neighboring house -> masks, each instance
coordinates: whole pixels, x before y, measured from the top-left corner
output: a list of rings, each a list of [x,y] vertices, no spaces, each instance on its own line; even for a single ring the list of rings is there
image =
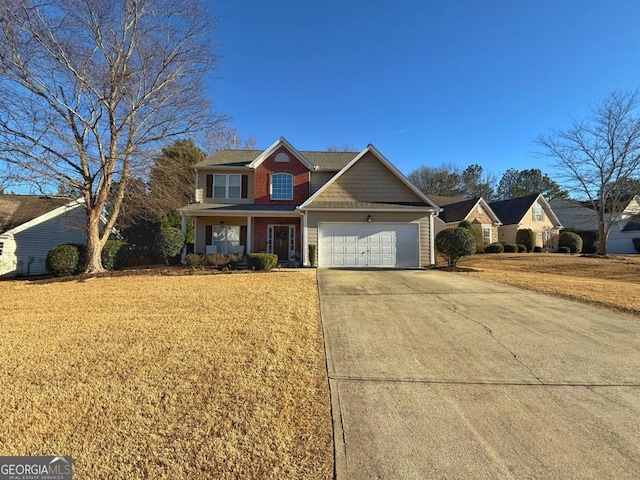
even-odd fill
[[[86,243],[85,225],[86,217],[83,200],[73,200],[69,198],[25,195],[1,194],[0,199],[0,276],[31,275],[38,275],[46,273],[45,260],[50,249],[62,243]]]
[[[469,199],[457,197],[449,197],[429,195],[431,200],[444,210],[436,217],[434,224],[435,235],[446,228],[456,228],[460,222],[465,220],[469,221],[472,225],[481,229],[485,245],[498,241],[498,228],[501,224],[500,220],[490,207],[488,203],[482,197]]]
[[[498,241],[510,243],[516,243],[517,230],[522,229],[530,229],[534,231],[536,238],[535,245],[551,251],[558,250],[558,235],[562,225],[549,204],[540,193],[491,203],[490,207],[503,224],[498,229],[499,236]]]
[[[612,223],[607,239],[606,247],[607,253],[616,254],[620,254],[637,253],[634,247],[632,239],[640,236],[640,195],[635,195],[629,202],[617,220]]]
[[[360,152],[316,152],[299,151],[281,137],[266,150],[224,150],[195,165],[196,175],[196,203],[178,209],[186,226],[186,216],[195,220],[195,236],[194,249],[195,253],[266,252],[277,254],[280,261],[310,265],[308,245],[317,245],[317,264],[322,267],[342,266],[355,267],[416,267],[434,263],[433,220],[439,208],[413,185],[371,144]]]
[[[563,230],[568,229],[578,234],[583,240],[583,252],[591,253],[597,251],[598,225],[597,213],[592,209],[587,207],[581,202],[573,200],[563,199],[554,199],[548,202],[563,226]]]

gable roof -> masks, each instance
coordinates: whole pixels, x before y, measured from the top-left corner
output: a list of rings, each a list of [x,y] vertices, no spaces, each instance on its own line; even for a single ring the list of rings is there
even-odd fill
[[[200,162],[194,164],[194,168],[219,167],[248,167],[257,157],[263,153],[263,150],[222,150]],[[327,170],[338,171],[350,162],[359,152],[338,152],[316,151],[300,151],[299,153],[311,163],[314,170]]]
[[[280,147],[284,147],[291,153],[304,165],[311,170],[314,168],[314,165],[310,162],[292,145],[283,137],[278,138],[272,145],[265,150],[256,158],[251,162],[248,166],[252,168],[256,168],[262,163],[273,153]]]
[[[535,202],[539,202],[545,210],[549,219],[556,225],[561,226],[561,223],[551,207],[541,194],[537,193],[531,195],[490,203],[490,207],[500,219],[504,225],[519,224],[529,209]]]
[[[598,229],[598,224],[597,213],[592,209],[585,207],[579,201],[564,199],[552,199],[549,203],[558,218],[565,228],[570,228],[578,230],[585,230],[589,231]]]
[[[466,219],[470,212],[474,210],[479,203],[488,215],[492,218],[494,223],[501,224],[501,220],[490,207],[483,197],[478,197],[466,199],[455,197],[449,197],[433,196],[429,196],[438,206],[443,207],[443,211],[437,216],[445,223],[449,223],[460,222]]]
[[[0,197],[0,234],[7,232],[27,223],[41,216],[49,213],[74,201],[74,199],[66,197],[29,195],[3,194]]]
[[[348,171],[362,158],[368,153],[372,154],[386,167],[425,204],[424,207],[437,212],[441,210],[434,202],[413,184],[383,155],[371,144],[364,149],[335,175],[310,197],[299,207],[302,210],[307,207],[326,190]]]

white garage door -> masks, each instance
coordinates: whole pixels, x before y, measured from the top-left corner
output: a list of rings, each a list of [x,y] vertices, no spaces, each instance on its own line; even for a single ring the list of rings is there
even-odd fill
[[[319,238],[319,267],[419,267],[419,224],[372,224],[320,223],[318,232]]]

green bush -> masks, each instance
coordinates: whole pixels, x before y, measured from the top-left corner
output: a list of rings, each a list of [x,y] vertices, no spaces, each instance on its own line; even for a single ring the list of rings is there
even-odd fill
[[[45,262],[46,268],[48,272],[56,276],[68,276],[78,273],[80,266],[80,261],[83,253],[78,245],[72,244],[61,244],[51,249],[48,253]]]
[[[567,253],[565,254],[571,253],[571,251],[570,247],[566,246],[563,246],[558,248],[558,253]]]
[[[463,220],[456,226],[459,228],[465,228],[470,230],[472,228],[472,224],[467,220]]]
[[[640,237],[636,237],[632,239],[633,244],[636,251],[636,252],[640,253]]]
[[[573,232],[567,231],[562,231],[559,236],[559,247],[568,247],[571,253],[581,253],[583,244],[582,238],[577,234]]]
[[[127,266],[127,246],[124,242],[117,240],[107,240],[101,254],[102,263],[104,268],[108,270],[118,270]]]
[[[203,264],[203,256],[199,254],[194,253],[190,253],[185,256],[185,262],[188,266],[192,267],[196,267],[204,265]]]
[[[528,253],[529,250],[528,250],[526,245],[522,244],[518,244],[516,245],[518,253]]]
[[[449,267],[455,267],[461,257],[474,254],[476,251],[476,243],[473,235],[468,228],[457,227],[456,228],[443,230],[437,234],[435,241],[438,251],[447,258]]]
[[[315,245],[309,245],[309,258],[310,266],[312,267],[316,266],[316,262],[317,258],[316,256],[317,250],[317,246]]]
[[[266,253],[251,253],[247,255],[248,259],[247,259],[249,267],[253,270],[261,271],[262,270],[266,271],[270,270],[277,265],[278,260],[278,256],[276,254]]]
[[[517,245],[516,244],[506,243],[503,245],[504,251],[504,253],[517,253],[518,249]]]
[[[523,245],[526,247],[526,252],[532,252],[535,245],[535,232],[531,229],[525,228],[527,229],[518,229],[516,236],[516,244]]]
[[[164,258],[166,263],[168,264],[171,257],[175,257],[181,252],[185,239],[185,235],[181,230],[174,227],[162,227],[155,236],[154,248],[156,253]]]
[[[540,246],[535,246],[533,249],[533,253],[542,253],[543,251],[542,247]]]
[[[485,253],[504,253],[504,247],[503,243],[495,242],[485,247]]]

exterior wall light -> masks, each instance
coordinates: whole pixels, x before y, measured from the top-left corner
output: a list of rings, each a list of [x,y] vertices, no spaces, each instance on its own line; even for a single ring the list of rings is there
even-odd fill
[[[371,215],[368,215],[367,218],[367,222],[370,223],[372,222],[372,218]]]

